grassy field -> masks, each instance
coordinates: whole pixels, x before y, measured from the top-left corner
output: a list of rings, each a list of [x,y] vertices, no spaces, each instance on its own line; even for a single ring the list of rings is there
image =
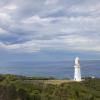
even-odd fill
[[[45,80],[44,83],[47,84],[60,85],[64,83],[71,83],[76,81],[70,80]]]
[[[63,80],[59,80],[54,78],[36,77],[27,77],[23,76],[13,75],[8,74],[4,75],[1,74],[0,77],[0,100],[100,100],[100,78],[94,78],[88,77],[84,78],[85,80],[81,82],[76,82],[72,80],[65,79]]]

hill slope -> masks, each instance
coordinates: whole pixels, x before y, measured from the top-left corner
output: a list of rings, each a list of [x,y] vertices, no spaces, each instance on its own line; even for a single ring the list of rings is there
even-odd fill
[[[0,75],[0,100],[100,100],[100,79],[98,78],[94,78],[94,79],[87,77],[89,78],[85,78],[85,81],[81,82],[76,82],[68,80],[57,80],[53,78],[32,77],[28,77],[12,75]]]

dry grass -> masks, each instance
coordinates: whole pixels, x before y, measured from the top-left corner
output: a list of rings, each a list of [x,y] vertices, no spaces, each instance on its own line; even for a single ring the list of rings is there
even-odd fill
[[[48,84],[59,85],[63,83],[69,83],[74,81],[72,80],[45,80],[45,84]]]

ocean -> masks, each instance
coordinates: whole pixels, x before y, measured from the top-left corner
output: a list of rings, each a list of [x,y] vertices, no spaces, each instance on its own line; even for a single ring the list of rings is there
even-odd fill
[[[53,61],[49,62],[50,61],[46,62],[36,62],[28,61],[26,62],[0,62],[0,73],[3,74],[14,74],[18,75],[31,76],[37,76],[48,77],[63,78],[61,79],[66,78],[72,78],[73,80],[74,72],[74,61],[57,61],[53,62],[55,61],[51,62]],[[81,61],[81,73],[82,77],[92,76],[99,77],[100,77],[100,60],[83,60],[85,61]]]

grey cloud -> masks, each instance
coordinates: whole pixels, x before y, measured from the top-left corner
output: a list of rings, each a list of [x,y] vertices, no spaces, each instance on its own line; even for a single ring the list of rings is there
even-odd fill
[[[49,0],[48,4],[46,4],[46,0],[26,0],[28,1],[22,0],[10,0],[9,2],[6,0],[4,1],[0,1],[1,8],[0,13],[0,28],[4,29],[8,35],[3,35],[0,37],[1,47],[3,47],[10,50],[13,49],[17,49],[22,50],[20,49],[31,51],[44,49],[48,48],[67,49],[91,50],[96,51],[96,50],[100,51],[99,43],[100,43],[99,39],[100,35],[100,27],[99,29],[100,23],[100,17],[97,15],[99,14],[98,7],[100,6],[95,6],[100,4],[100,1],[96,0],[87,0],[82,1],[80,0],[67,0],[59,1],[61,0],[56,0],[51,3],[50,4],[51,1]],[[5,12],[2,12],[3,6],[13,4],[17,6],[17,8],[10,12],[10,11],[3,10]],[[92,5],[98,9],[91,12],[91,8],[93,10]],[[75,48],[75,43],[77,44]],[[94,14],[96,15],[94,17],[93,13]],[[79,44],[76,43],[80,42],[79,43]],[[90,42],[89,44],[87,43]],[[92,47],[93,44],[93,49]]]

